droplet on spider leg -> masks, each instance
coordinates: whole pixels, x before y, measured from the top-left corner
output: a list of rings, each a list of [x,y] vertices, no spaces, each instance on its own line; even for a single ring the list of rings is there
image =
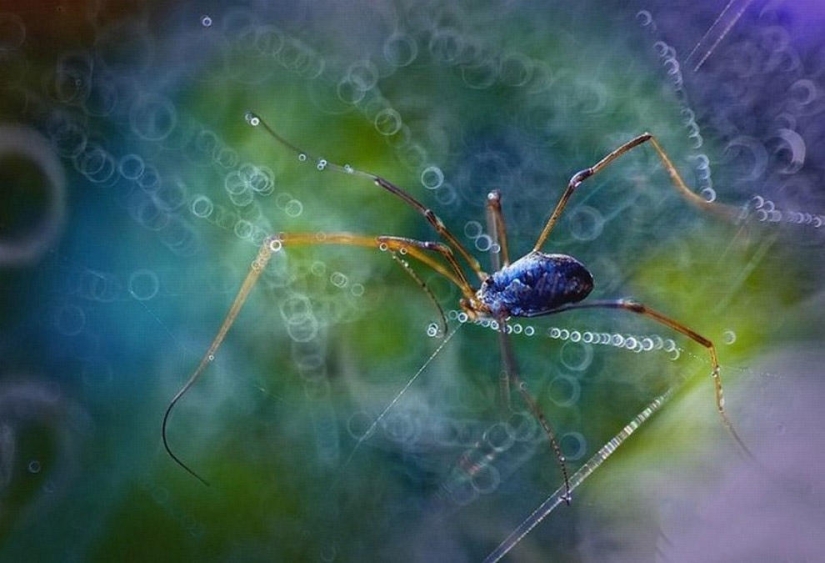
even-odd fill
[[[260,124],[260,118],[254,113],[248,110],[245,114],[245,119],[251,126],[256,127]]]
[[[269,243],[269,250],[274,253],[278,252],[282,249],[283,245],[281,240],[277,238],[272,238],[272,239]]]
[[[438,324],[433,322],[428,325],[427,330],[426,332],[429,337],[435,337],[440,335],[441,331]]]

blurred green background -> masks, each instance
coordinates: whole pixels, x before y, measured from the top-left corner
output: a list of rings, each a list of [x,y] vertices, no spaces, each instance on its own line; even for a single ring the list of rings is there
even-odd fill
[[[480,561],[563,481],[555,458],[516,394],[513,415],[503,427],[496,404],[500,363],[495,331],[455,320],[460,292],[420,263],[412,266],[450,315],[449,341],[427,335],[438,313],[423,290],[383,252],[331,244],[289,248],[273,257],[213,362],[170,417],[169,440],[177,455],[212,484],[206,488],[174,463],[162,448],[160,427],[165,408],[204,355],[267,234],[345,232],[438,240],[423,217],[364,178],[316,168],[244,120],[250,109],[309,154],[385,176],[435,211],[489,270],[484,204],[489,190],[501,190],[512,257],[529,251],[571,175],[644,130],[655,133],[691,188],[735,212],[736,221],[705,213],[679,196],[650,146],[633,150],[578,191],[544,250],[575,255],[594,272],[594,298],[633,297],[683,322],[716,343],[723,369],[728,412],[758,461],[742,460],[715,411],[708,355],[700,346],[642,317],[592,309],[514,323],[513,345],[525,381],[558,434],[572,473],[661,392],[687,381],[677,397],[575,493],[573,506],[555,511],[508,555],[512,561],[775,560],[773,554],[813,559],[819,552],[821,478],[809,470],[821,455],[821,347],[825,49],[815,30],[824,18],[816,3],[746,2],[597,2],[174,2],[38,2],[29,7],[0,7],[0,561]],[[358,438],[420,371],[365,441]],[[633,350],[633,340],[663,345]]]

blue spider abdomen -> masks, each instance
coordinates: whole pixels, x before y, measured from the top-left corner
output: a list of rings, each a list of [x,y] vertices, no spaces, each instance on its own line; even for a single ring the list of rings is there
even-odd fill
[[[571,256],[559,254],[550,254],[534,251],[496,272],[483,282],[477,296],[487,306],[494,317],[529,317],[547,314],[564,305],[578,302],[585,298],[593,289],[593,278],[589,271],[577,260]]]

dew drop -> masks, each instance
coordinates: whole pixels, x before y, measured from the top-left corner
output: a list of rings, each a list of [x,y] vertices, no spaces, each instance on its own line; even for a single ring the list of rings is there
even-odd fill
[[[436,166],[429,166],[422,171],[420,179],[423,186],[427,189],[434,190],[441,186],[444,180],[443,172]]]
[[[250,111],[248,111],[245,115],[245,119],[251,126],[255,127],[259,125],[260,123],[260,119],[257,115]]]

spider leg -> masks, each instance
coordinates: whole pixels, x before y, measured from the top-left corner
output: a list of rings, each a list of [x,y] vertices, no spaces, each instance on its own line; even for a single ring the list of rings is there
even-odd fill
[[[678,389],[678,384],[656,398],[635,417],[618,433],[608,441],[571,476],[569,488],[560,487],[552,494],[537,508],[492,552],[485,558],[484,563],[495,563],[500,560],[514,547],[536,526],[557,507],[563,502],[568,500],[571,492],[579,486],[609,458],[626,440],[671,399]]]
[[[406,191],[389,181],[372,173],[356,169],[348,165],[344,166],[310,155],[287,140],[279,134],[264,120],[252,112],[248,112],[246,116],[247,121],[254,126],[260,124],[271,137],[305,159],[309,157],[316,162],[319,170],[328,169],[347,174],[365,177],[403,201],[425,218],[439,235],[446,241],[449,246],[460,254],[482,282],[487,277],[476,258],[457,239],[433,210],[429,209]]]
[[[173,451],[169,443],[167,431],[170,416],[175,406],[191,388],[214,359],[217,352],[273,254],[279,252],[283,246],[317,245],[332,244],[375,248],[409,255],[430,267],[456,285],[466,294],[473,292],[456,262],[449,247],[441,244],[387,236],[372,237],[347,233],[285,233],[280,235],[267,237],[263,243],[228,311],[209,347],[194,371],[168,404],[162,422],[162,439],[165,450],[172,459],[185,470],[208,487],[208,482],[182,461]],[[446,328],[443,311],[428,288],[407,264],[396,258],[402,266],[422,287],[435,304]],[[450,270],[430,256],[424,251],[435,251],[448,259],[454,271]]]
[[[494,252],[491,248],[491,259],[493,271],[497,271],[510,264],[506,233],[506,227],[501,205],[501,196],[500,191],[496,190],[489,193],[487,197],[487,217],[488,231],[494,234],[494,243],[498,245],[499,252]]]
[[[451,248],[441,243],[426,241],[420,241],[404,237],[390,236],[381,236],[377,237],[379,243],[387,244],[388,249],[397,250],[403,253],[409,253],[449,279],[460,288],[465,298],[472,299],[475,293],[469,283],[455,258]],[[448,272],[438,263],[431,260],[427,255],[420,252],[421,249],[438,253],[451,265],[452,273]]]
[[[200,476],[173,453],[168,441],[167,430],[169,418],[174,407],[178,402],[194,384],[206,368],[214,359],[217,351],[222,343],[249,295],[256,284],[272,253],[276,249],[274,245],[275,239],[267,238],[261,246],[257,256],[253,262],[227,314],[211,344],[196,368],[185,383],[175,395],[168,405],[162,421],[162,439],[164,447],[169,456],[180,466],[208,487],[208,482]]]
[[[377,175],[371,175],[375,184],[383,188],[397,196],[419,212],[431,225],[435,229],[437,233],[445,239],[451,247],[455,248],[463,257],[473,271],[478,277],[482,281],[488,276],[483,271],[478,261],[457,239],[447,228],[443,222],[431,209],[427,208],[417,200],[399,187],[393,184],[387,180]]]
[[[557,461],[563,476],[565,493],[562,499],[569,505],[572,499],[570,482],[564,456],[551,426],[532,394],[528,390],[525,383],[521,380],[517,363],[507,331],[507,326],[505,320],[499,319],[499,341],[503,367],[507,378],[518,390],[521,396],[531,413],[541,426],[548,438],[551,449]]]
[[[646,132],[634,138],[615,149],[591,167],[582,170],[573,175],[555,208],[543,229],[534,247],[534,251],[540,250],[565,208],[570,198],[583,181],[601,171],[618,158],[633,149],[647,142],[653,146],[669,175],[676,190],[689,202],[705,210],[719,214],[729,219],[735,219],[737,215],[726,206],[709,202],[693,192],[684,181],[669,157],[655,137],[651,134]]]
[[[445,313],[441,305],[436,298],[432,291],[411,267],[407,261],[399,258],[397,254],[393,252],[391,256],[395,262],[399,264],[406,273],[412,277],[421,288],[428,296],[438,311],[441,324],[441,334],[446,336],[448,327]]]
[[[618,309],[627,311],[647,317],[686,336],[707,349],[709,354],[712,368],[711,376],[714,384],[716,407],[724,425],[732,437],[747,456],[753,459],[753,456],[736,431],[725,410],[725,401],[719,363],[716,348],[712,341],[680,322],[636,301],[624,299],[617,300],[598,300],[589,302],[566,305],[554,310],[549,314],[575,309],[593,308]]]
[[[486,210],[487,228],[492,237],[492,244],[490,250],[490,260],[493,271],[498,271],[504,266],[509,265],[509,255],[507,246],[505,222],[501,207],[501,196],[499,190],[488,193]],[[509,409],[510,405],[510,377],[507,370],[503,370],[500,374],[499,381],[499,393],[502,407]],[[500,342],[502,358],[505,358],[504,342]],[[499,246],[500,252],[495,252],[495,245]],[[500,335],[500,339],[505,337]]]

